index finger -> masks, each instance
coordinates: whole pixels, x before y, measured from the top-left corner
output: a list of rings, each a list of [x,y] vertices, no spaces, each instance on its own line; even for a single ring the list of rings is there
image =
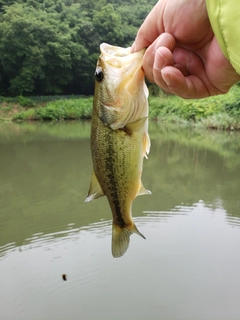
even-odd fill
[[[159,1],[154,7],[148,15],[143,23],[139,29],[136,36],[135,41],[132,47],[132,52],[136,52],[151,45],[155,40],[164,30],[162,21],[163,11],[163,7],[161,1]]]

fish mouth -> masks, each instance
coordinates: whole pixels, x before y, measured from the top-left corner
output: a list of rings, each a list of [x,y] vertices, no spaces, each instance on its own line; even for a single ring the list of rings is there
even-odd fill
[[[100,50],[102,54],[107,55],[119,57],[123,57],[129,55],[131,53],[130,50],[131,49],[130,47],[126,48],[110,45],[106,43],[102,43],[100,46]]]
[[[142,68],[142,64],[143,56],[146,50],[147,49],[143,49],[138,52],[131,53],[131,47],[125,48],[110,45],[106,43],[102,43],[100,46],[101,55],[100,56],[99,63],[113,81],[112,82],[113,86],[118,86],[120,92],[125,88],[131,94],[135,91],[137,87],[137,83],[141,83],[144,77],[144,73]]]
[[[131,47],[125,48],[110,45],[106,43],[102,43],[100,46],[101,56],[100,55],[101,60],[112,67],[119,68],[124,68],[126,73],[131,72],[133,72],[133,70],[137,70],[136,71],[140,69],[142,65],[142,59],[146,49],[143,49],[138,52],[132,53],[131,52]]]

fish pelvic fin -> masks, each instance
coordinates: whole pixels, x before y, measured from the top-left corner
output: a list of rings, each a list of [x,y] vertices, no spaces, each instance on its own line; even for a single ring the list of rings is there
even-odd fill
[[[134,224],[130,227],[126,227],[122,228],[118,226],[115,224],[113,224],[112,229],[112,254],[114,258],[117,258],[123,256],[129,247],[130,239],[131,234],[135,233],[142,237],[142,238],[146,239],[143,234],[140,233],[135,224]]]
[[[104,196],[104,194],[100,185],[98,181],[94,171],[93,171],[91,180],[89,189],[88,194],[85,200],[85,203],[87,203],[102,196]]]
[[[143,142],[143,154],[146,159],[148,159],[148,155],[150,151],[151,144],[150,139],[148,132],[146,132],[144,133]]]
[[[151,191],[146,189],[141,182],[140,188],[139,188],[137,196],[142,195],[150,195],[153,193]]]

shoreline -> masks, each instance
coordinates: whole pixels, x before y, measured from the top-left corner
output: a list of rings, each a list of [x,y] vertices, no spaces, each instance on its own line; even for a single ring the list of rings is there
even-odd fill
[[[189,126],[199,126],[208,129],[231,130],[240,130],[240,87],[236,85],[226,94],[198,100],[186,100],[178,97],[165,94],[161,91],[156,95],[149,95],[149,120],[158,122],[178,124]],[[1,98],[0,103],[0,122],[14,122],[37,121],[51,121],[74,120],[87,120],[91,119],[92,110],[93,96],[88,97],[80,96],[82,97],[69,96],[67,97],[57,96],[49,101],[47,101],[47,97],[37,97],[31,98],[19,96],[15,98]]]

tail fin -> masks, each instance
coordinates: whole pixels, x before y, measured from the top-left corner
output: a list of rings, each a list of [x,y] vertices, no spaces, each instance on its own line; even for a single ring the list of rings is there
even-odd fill
[[[142,238],[146,239],[138,230],[134,223],[132,227],[130,227],[120,228],[120,227],[114,224],[113,223],[112,230],[112,254],[114,258],[120,257],[124,255],[128,248],[130,242],[130,238],[131,234],[135,233],[142,237]]]

